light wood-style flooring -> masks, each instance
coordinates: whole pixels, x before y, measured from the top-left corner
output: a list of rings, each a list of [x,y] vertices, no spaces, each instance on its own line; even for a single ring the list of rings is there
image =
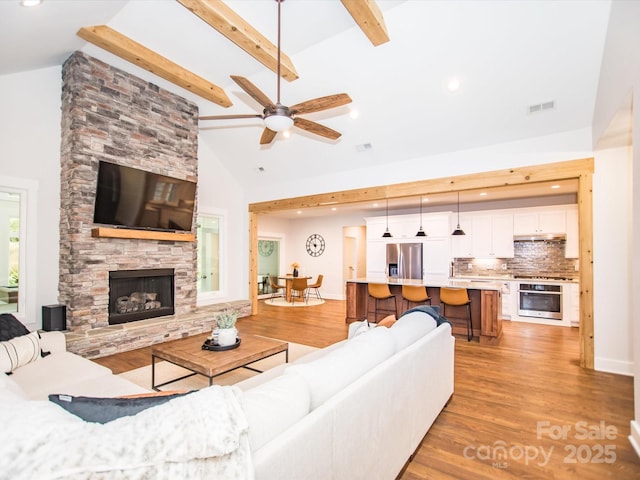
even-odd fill
[[[404,480],[427,479],[585,479],[640,479],[640,461],[628,441],[629,423],[633,416],[633,378],[585,370],[579,367],[578,329],[505,321],[504,337],[499,347],[481,346],[475,341],[467,342],[465,338],[458,338],[456,344],[454,395],[429,431],[415,455],[400,477]],[[346,337],[345,302],[328,300],[323,306],[290,308],[272,307],[260,302],[258,315],[240,319],[237,326],[240,332],[257,334],[322,348]],[[118,373],[150,364],[150,347],[102,358],[95,360]],[[385,445],[367,445],[372,451]]]

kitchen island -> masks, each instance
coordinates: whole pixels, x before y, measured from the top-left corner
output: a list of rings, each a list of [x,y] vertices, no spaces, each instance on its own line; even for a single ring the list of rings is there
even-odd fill
[[[501,294],[502,282],[490,280],[458,280],[454,279],[426,281],[420,280],[368,278],[357,278],[346,281],[346,323],[367,319],[376,322],[389,314],[388,310],[393,310],[393,299],[379,301],[379,309],[386,310],[374,315],[374,301],[369,299],[367,287],[369,283],[388,283],[391,292],[396,298],[397,309],[396,317],[400,316],[406,309],[406,304],[402,298],[402,285],[410,285],[425,286],[433,306],[440,306],[440,287],[467,288],[471,304],[472,328],[473,336],[478,338],[480,343],[486,345],[498,345],[502,334],[501,301]],[[453,326],[453,333],[466,337],[467,330],[466,321],[466,307],[447,307],[446,316]]]

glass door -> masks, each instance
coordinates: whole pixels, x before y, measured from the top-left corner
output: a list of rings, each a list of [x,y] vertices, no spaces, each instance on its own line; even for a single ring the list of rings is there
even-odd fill
[[[258,239],[258,276],[257,281],[259,298],[266,296],[271,295],[272,291],[270,285],[269,276],[279,276],[280,260],[280,240],[275,238],[265,238]]]

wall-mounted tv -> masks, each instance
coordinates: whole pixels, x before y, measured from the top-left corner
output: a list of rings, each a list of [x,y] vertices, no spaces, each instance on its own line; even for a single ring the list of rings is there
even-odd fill
[[[191,231],[192,226],[196,192],[196,183],[104,161],[100,161],[98,173],[94,213],[94,223],[127,228],[174,231]]]

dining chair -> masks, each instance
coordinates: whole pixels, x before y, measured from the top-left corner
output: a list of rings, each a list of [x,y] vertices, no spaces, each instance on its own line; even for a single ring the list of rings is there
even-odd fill
[[[309,290],[313,289],[315,290],[315,294],[318,299],[322,300],[322,298],[319,292],[319,288],[321,287],[323,280],[323,275],[319,274],[315,283],[308,285]],[[309,295],[309,293],[306,294]]]
[[[296,297],[305,300],[305,303],[308,303],[308,297],[307,293],[308,289],[308,282],[307,278],[301,277],[297,277],[292,280],[291,293],[291,303],[294,303]]]
[[[273,299],[277,297],[282,297],[285,295],[282,293],[278,294],[279,289],[285,291],[286,287],[286,286],[277,283],[277,277],[269,275],[269,279],[270,287],[272,290],[272,294],[270,298],[271,299]]]

